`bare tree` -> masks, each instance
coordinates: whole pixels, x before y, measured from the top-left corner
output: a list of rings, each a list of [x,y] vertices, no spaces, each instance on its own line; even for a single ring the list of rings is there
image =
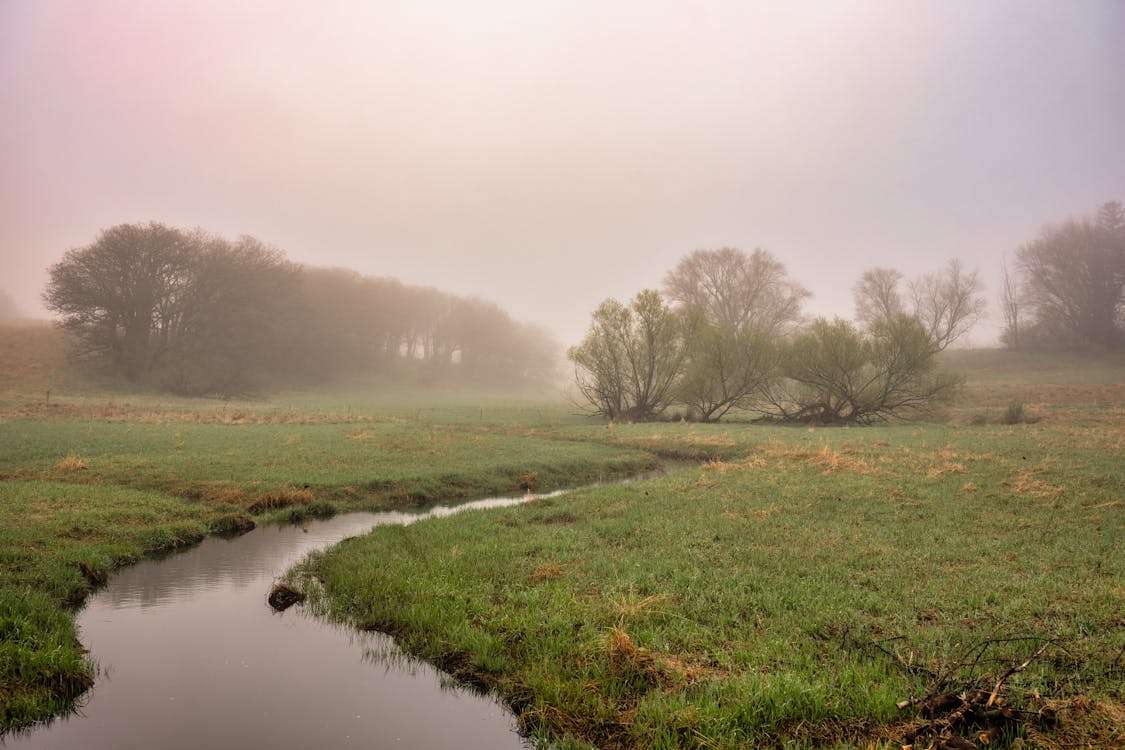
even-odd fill
[[[676,398],[679,381],[682,376],[690,332],[685,331],[685,318],[667,307],[656,290],[644,290],[637,295],[628,307],[613,299],[604,302],[595,310],[590,330],[581,344],[570,349],[567,356],[575,364],[575,375],[579,396],[594,414],[617,420],[645,421],[660,416]]]
[[[1070,219],[1060,224],[1046,227],[1036,239],[1024,245],[1017,253],[1027,295],[1027,305],[1034,320],[1035,334],[1040,344],[1065,346],[1074,343],[1109,348],[1120,346],[1123,339],[1122,322],[1125,287],[1125,216],[1119,203],[1107,203],[1102,206],[1095,218]]]
[[[895,269],[875,268],[864,273],[854,289],[857,319],[868,328],[891,321],[905,313],[918,320],[930,338],[932,350],[940,352],[967,333],[983,317],[986,303],[982,293],[983,286],[976,271],[968,273],[963,270],[960,261],[952,259],[942,271],[923,275],[908,283],[910,308],[906,308],[899,290],[902,274]]]
[[[976,271],[969,273],[963,271],[959,260],[951,258],[944,271],[921,276],[909,285],[914,308],[913,313],[926,332],[935,351],[942,351],[967,333],[985,314],[986,302],[982,294],[983,286]]]
[[[741,250],[727,247],[716,250],[696,250],[684,258],[664,279],[665,294],[671,301],[685,307],[702,311],[708,320],[728,331],[739,331],[748,328],[767,336],[775,336],[787,332],[799,321],[802,303],[810,296],[809,292],[788,278],[783,264],[765,250],[757,249],[749,254]]]
[[[1003,328],[1000,335],[1001,342],[1009,348],[1019,350],[1022,345],[1021,337],[1022,327],[1022,301],[1017,279],[1011,274],[1005,256],[1001,261],[1001,287],[999,297],[999,303],[1003,320]]]
[[[877,322],[890,319],[904,312],[904,304],[898,288],[903,277],[902,273],[895,269],[877,267],[865,271],[853,289],[855,301],[855,314],[858,321],[865,325],[870,325]]]

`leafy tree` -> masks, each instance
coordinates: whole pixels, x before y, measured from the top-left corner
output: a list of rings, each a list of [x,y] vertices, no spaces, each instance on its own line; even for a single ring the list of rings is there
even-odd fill
[[[801,305],[810,294],[787,277],[784,265],[767,252],[759,249],[749,254],[734,248],[722,248],[717,250],[696,250],[684,258],[665,278],[665,293],[690,325],[684,376],[679,387],[678,401],[688,406],[694,417],[704,421],[719,419],[734,408],[747,408],[774,374],[776,362],[776,348],[771,342],[788,333],[800,321]]]
[[[179,304],[181,312],[173,338],[163,344],[162,357],[154,369],[155,381],[177,392],[194,395],[212,394],[230,396],[258,391],[276,379],[300,353],[292,347],[291,333],[300,320],[300,310],[294,306],[300,268],[286,260],[281,252],[245,235],[234,244],[212,237],[197,258]]]
[[[694,417],[704,422],[717,421],[734,408],[751,408],[776,376],[779,348],[765,335],[749,328],[731,330],[703,318],[691,325],[692,335],[688,341],[685,371],[679,387],[677,400],[690,408]]]
[[[192,269],[204,243],[202,236],[156,223],[144,225],[119,225],[103,231],[92,245],[67,252],[64,259],[50,268],[50,278],[44,297],[48,308],[59,313],[79,355],[108,363],[112,370],[135,382],[142,379],[166,350],[182,319],[185,291],[190,283]]]
[[[305,269],[288,261],[283,253],[247,236],[233,242],[197,230],[189,232],[154,223],[145,225],[118,225],[102,232],[90,246],[69,251],[51,270],[45,300],[59,315],[73,345],[72,352],[134,382],[143,381],[184,393],[231,395],[282,383],[314,382],[402,370],[417,371],[418,376],[469,378],[506,383],[547,379],[553,375],[558,348],[541,330],[522,324],[489,302],[452,296],[431,288],[408,286],[392,279],[366,277],[343,269]]]
[[[594,312],[591,328],[581,344],[570,349],[567,356],[574,364],[579,397],[596,414],[615,420],[644,421],[659,417],[675,399],[687,351],[687,341],[690,336],[685,317],[677,314],[667,306],[655,290],[643,290],[627,307],[614,299],[606,300]]]
[[[771,389],[766,413],[776,419],[823,424],[867,423],[912,418],[931,411],[951,398],[961,383],[961,378],[938,370],[930,333],[912,316],[901,314],[892,318],[878,321],[863,331],[845,320],[816,320],[789,343],[783,355],[781,371],[784,378]]]

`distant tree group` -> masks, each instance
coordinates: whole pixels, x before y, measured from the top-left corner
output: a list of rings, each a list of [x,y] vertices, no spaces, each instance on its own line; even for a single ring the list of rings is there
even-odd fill
[[[147,383],[185,394],[235,395],[275,385],[320,382],[341,377],[410,370],[425,378],[500,378],[508,382],[549,377],[555,349],[546,334],[516,321],[494,305],[380,278],[368,278],[349,271],[304,268],[287,260],[283,253],[247,236],[233,242],[199,230],[187,231],[155,223],[144,225],[119,225],[103,231],[92,245],[70,251],[52,269],[44,298],[49,308],[60,315],[75,356],[136,383]]]
[[[671,407],[681,405],[690,419],[713,422],[736,408],[772,420],[823,423],[865,423],[917,416],[950,399],[961,379],[938,368],[937,355],[967,332],[983,313],[984,302],[977,273],[966,273],[955,260],[939,273],[924,275],[908,285],[905,299],[899,289],[903,275],[892,269],[873,269],[863,274],[855,289],[859,326],[846,321],[804,320],[800,309],[809,292],[788,278],[783,264],[762,249],[749,254],[733,248],[694,251],[666,276],[663,296],[655,290],[644,290],[627,306],[609,299],[595,311],[591,329],[582,343],[570,350],[580,397],[591,412],[611,419],[644,420],[666,417]]]
[[[1095,215],[1070,219],[1044,228],[1038,237],[1019,248],[1015,274],[1010,274],[1005,261],[1000,301],[1005,323],[1001,341],[1011,348],[1036,348],[1059,349],[1072,348],[1119,349],[1125,346],[1125,211],[1117,201],[1102,204]]]

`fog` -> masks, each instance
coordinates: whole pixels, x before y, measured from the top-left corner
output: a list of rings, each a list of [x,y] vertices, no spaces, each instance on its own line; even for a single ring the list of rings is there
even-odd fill
[[[518,318],[547,325],[566,343],[580,338],[597,303],[656,285],[683,254],[700,247],[766,247],[813,294],[807,312],[851,315],[853,285],[865,266],[895,266],[911,276],[956,257],[981,270],[991,299],[997,287],[1000,257],[1035,235],[1041,225],[1125,195],[1125,2],[750,3],[746,2],[411,2],[8,2],[0,3],[0,283],[25,313],[47,315],[40,298],[48,265],[112,224],[153,220],[235,236],[250,233],[304,263],[342,267],[496,301]],[[995,313],[970,338],[977,344],[996,340]]]

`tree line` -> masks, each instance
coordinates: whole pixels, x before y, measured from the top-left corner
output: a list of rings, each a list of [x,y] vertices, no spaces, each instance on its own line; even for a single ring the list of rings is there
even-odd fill
[[[938,354],[969,332],[984,315],[986,304],[979,275],[952,259],[943,269],[908,280],[895,268],[874,268],[863,272],[854,287],[855,321],[804,318],[801,307],[810,294],[787,276],[784,265],[766,251],[726,248],[691,252],[664,279],[663,290],[643,290],[628,304],[609,299],[595,310],[587,337],[567,353],[574,366],[578,400],[591,413],[615,420],[643,421],[674,416],[712,422],[737,409],[768,420],[826,423],[865,423],[918,416],[950,401],[962,379],[941,369]],[[1110,350],[1125,348],[1125,211],[1117,201],[1103,204],[1095,214],[1047,226],[1037,238],[1019,248],[1014,272],[1003,263],[1000,296],[1003,344],[1013,348]]]
[[[949,400],[960,384],[960,378],[939,368],[937,354],[964,335],[983,314],[982,286],[976,272],[967,273],[957,261],[907,283],[904,294],[902,274],[890,268],[865,271],[855,288],[858,323],[820,318],[806,321],[801,309],[810,293],[788,277],[783,264],[765,250],[695,250],[666,275],[662,291],[644,289],[627,305],[610,298],[595,310],[588,335],[567,353],[574,365],[578,399],[591,413],[613,420],[642,421],[677,416],[713,422],[736,408],[765,419],[826,424],[865,423],[919,415]]]
[[[424,381],[543,382],[553,377],[557,346],[543,330],[517,321],[493,303],[343,270],[306,267],[288,260],[284,253],[246,235],[232,241],[201,230],[187,230],[152,223],[118,225],[102,231],[91,245],[71,250],[50,269],[44,302],[60,316],[74,358],[120,378],[189,395],[238,395],[278,386],[322,383],[346,377],[407,373]]]
[[[1013,268],[1004,259],[1002,266],[999,306],[1003,322],[1001,342],[1012,349],[1073,349],[1118,350],[1125,347],[1125,210],[1120,202],[1107,202],[1092,215],[1076,217],[1045,227],[1038,236],[1018,249]]]

